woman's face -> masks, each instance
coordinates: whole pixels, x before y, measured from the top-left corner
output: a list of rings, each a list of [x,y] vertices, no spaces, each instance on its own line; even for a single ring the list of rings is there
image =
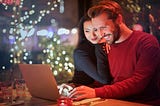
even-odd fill
[[[84,29],[84,32],[85,36],[87,39],[89,41],[93,44],[97,44],[99,41],[100,39],[101,38],[95,35],[91,21],[85,21],[83,25]]]

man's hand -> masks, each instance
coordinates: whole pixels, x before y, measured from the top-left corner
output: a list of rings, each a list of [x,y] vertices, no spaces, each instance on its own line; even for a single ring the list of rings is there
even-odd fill
[[[95,90],[92,88],[85,86],[80,86],[75,88],[69,93],[69,97],[72,98],[74,99],[72,100],[79,100],[87,98],[92,98],[96,97]]]

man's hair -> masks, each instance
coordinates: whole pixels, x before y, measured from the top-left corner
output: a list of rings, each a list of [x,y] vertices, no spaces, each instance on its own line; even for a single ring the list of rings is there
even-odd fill
[[[123,15],[122,14],[122,10],[119,4],[116,2],[108,0],[109,1],[106,0],[104,1],[102,1],[98,3],[99,4],[94,6],[90,8],[89,8],[88,12],[88,16],[91,18],[94,18],[99,15],[105,12],[106,14],[107,12],[108,18],[109,19],[111,19],[116,20],[119,14]]]

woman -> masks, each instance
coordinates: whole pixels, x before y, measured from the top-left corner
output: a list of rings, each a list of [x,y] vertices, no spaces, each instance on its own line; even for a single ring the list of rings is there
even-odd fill
[[[107,57],[102,47],[106,45],[104,44],[98,44],[101,38],[97,37],[94,33],[93,28],[91,21],[91,19],[87,16],[85,16],[81,18],[78,28],[79,28],[79,39],[78,44],[75,50],[74,51],[74,58],[75,72],[72,81],[69,82],[73,82],[75,84],[85,85],[89,86],[94,87],[100,86],[104,84],[110,84],[111,80],[111,75],[110,77],[108,62]],[[101,64],[97,64],[97,62],[99,63]]]

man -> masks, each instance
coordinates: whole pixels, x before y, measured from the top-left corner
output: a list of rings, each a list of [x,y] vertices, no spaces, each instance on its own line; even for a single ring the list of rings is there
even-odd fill
[[[112,84],[97,88],[90,88],[85,86],[81,86],[74,89],[70,92],[70,97],[75,97],[76,100],[80,100],[80,99],[97,97],[106,98],[124,99],[129,100],[138,100],[143,99],[144,101],[152,99],[158,98],[159,94],[158,89],[159,89],[156,84],[159,79],[157,79],[159,74],[158,73],[160,70],[160,48],[158,42],[154,36],[143,32],[133,31],[126,26],[123,19],[121,7],[117,3],[113,1],[106,1],[105,3],[103,2],[98,5],[91,7],[88,11],[88,15],[91,17],[94,28],[95,34],[102,37],[102,40],[99,42],[104,42],[104,40],[112,47],[108,55],[110,70],[110,72],[113,78]]]

